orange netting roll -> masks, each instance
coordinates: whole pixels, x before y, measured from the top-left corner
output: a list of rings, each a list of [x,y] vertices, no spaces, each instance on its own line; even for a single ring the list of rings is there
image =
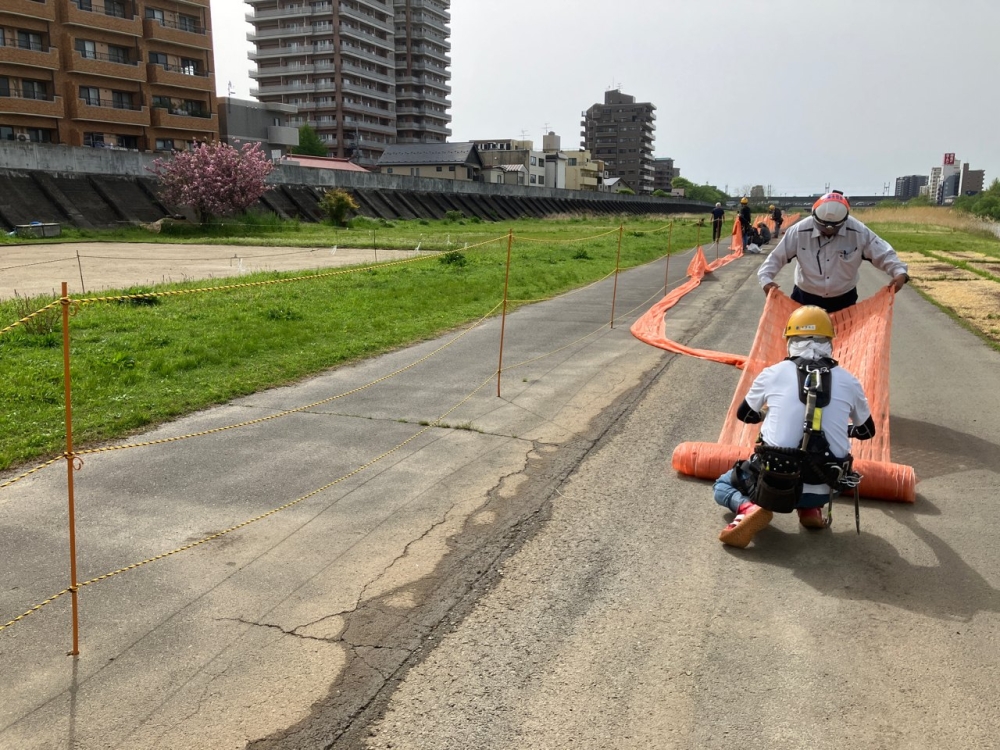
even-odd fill
[[[894,293],[887,287],[855,306],[830,314],[835,327],[834,354],[840,364],[855,375],[861,382],[869,401],[877,435],[870,441],[852,441],[856,470],[864,476],[859,490],[867,497],[908,502],[915,501],[916,476],[912,467],[892,463],[890,457],[889,402],[889,350]],[[783,334],[788,317],[798,304],[776,289],[768,297],[750,353],[745,359],[742,373],[717,444],[703,443],[683,443],[674,450],[672,465],[679,472],[707,479],[715,479],[732,466],[735,461],[749,456],[759,433],[759,425],[748,425],[736,419],[736,413],[754,379],[764,368],[786,358],[786,344]]]

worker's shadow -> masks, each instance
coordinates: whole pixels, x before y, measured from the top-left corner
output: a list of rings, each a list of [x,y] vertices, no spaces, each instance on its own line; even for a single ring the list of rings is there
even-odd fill
[[[921,525],[921,517],[941,515],[937,507],[920,493],[914,505],[862,500],[861,521],[862,535],[854,534],[853,501],[841,499],[834,503],[835,533],[799,529],[794,514],[778,520],[756,536],[752,550],[754,559],[791,570],[795,576],[824,594],[850,600],[876,601],[939,618],[967,621],[979,612],[1000,612],[1000,593],[946,543]],[[972,435],[917,420],[892,418],[892,460],[913,466],[920,478],[927,479],[963,470],[996,470],[1000,463],[1000,446]],[[865,519],[873,520],[878,513],[906,527],[926,548],[914,544],[913,551],[928,562],[915,564],[902,557],[893,545],[865,527]],[[741,554],[752,551],[732,551]]]
[[[853,503],[838,501],[834,506],[836,533],[795,528],[786,522],[766,528],[756,536],[752,552],[755,560],[791,570],[795,576],[823,594],[849,600],[874,601],[943,619],[969,621],[978,613],[1000,611],[1000,592],[995,589],[944,542],[921,525],[919,515],[939,515],[939,510],[919,495],[915,505],[892,505],[865,500],[861,512],[862,534],[857,536],[854,529]],[[915,564],[902,557],[891,543],[864,529],[865,517],[871,518],[876,513],[882,513],[903,525],[930,550],[931,556],[921,550],[921,557],[930,558],[926,564]],[[748,551],[733,550],[745,555]]]

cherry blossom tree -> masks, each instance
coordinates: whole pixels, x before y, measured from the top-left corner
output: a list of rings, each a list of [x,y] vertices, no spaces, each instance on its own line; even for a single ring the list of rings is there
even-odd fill
[[[150,171],[159,179],[162,200],[170,204],[190,207],[201,223],[211,218],[241,213],[256,202],[268,189],[265,180],[274,167],[263,151],[260,143],[247,143],[238,149],[221,142],[195,144],[190,150],[177,152],[168,159],[156,159]]]

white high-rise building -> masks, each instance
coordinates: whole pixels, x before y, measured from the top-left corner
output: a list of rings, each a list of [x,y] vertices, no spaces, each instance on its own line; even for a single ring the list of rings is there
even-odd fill
[[[325,143],[331,156],[354,157],[362,164],[374,165],[387,145],[398,142],[444,143],[450,135],[450,63],[449,0],[322,0],[304,3],[300,0],[246,0],[254,9],[246,18],[256,28],[248,37],[256,46],[250,57],[257,62],[257,70],[251,74],[259,83],[250,93],[261,101],[293,105],[300,111],[288,124],[295,126],[310,124]]]

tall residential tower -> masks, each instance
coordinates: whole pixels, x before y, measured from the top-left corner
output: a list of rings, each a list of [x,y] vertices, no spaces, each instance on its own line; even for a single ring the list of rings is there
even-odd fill
[[[445,142],[450,134],[448,113],[450,88],[449,0],[321,0],[304,4],[299,0],[246,0],[255,10],[246,18],[256,28],[249,38],[257,50],[250,57],[258,63],[254,76],[259,86],[250,92],[261,101],[294,105],[300,112],[289,124],[312,126],[326,144],[330,155],[355,158],[363,164],[374,164],[387,145],[397,142]]]

